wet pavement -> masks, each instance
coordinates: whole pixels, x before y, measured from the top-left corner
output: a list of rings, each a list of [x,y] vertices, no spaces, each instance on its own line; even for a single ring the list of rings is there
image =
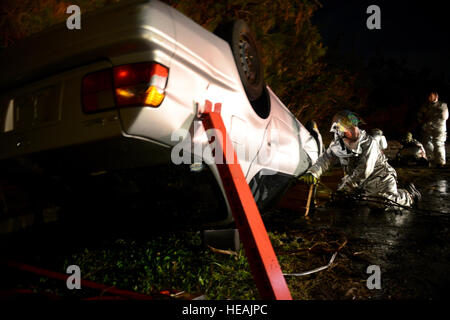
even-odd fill
[[[450,168],[434,169],[409,167],[397,169],[400,183],[413,182],[422,194],[423,198],[415,210],[390,210],[386,211],[370,209],[367,205],[344,205],[325,207],[324,202],[329,194],[329,188],[334,190],[340,178],[341,170],[336,168],[321,179],[328,188],[318,187],[318,208],[306,219],[302,217],[296,220],[296,230],[303,233],[309,230],[330,230],[347,240],[347,251],[343,252],[350,264],[360,272],[362,282],[370,276],[365,269],[370,265],[378,265],[381,271],[381,289],[370,290],[365,298],[386,299],[437,299],[449,297],[450,275],[450,196],[449,192],[450,178]],[[291,189],[279,206],[280,212],[293,210],[302,200],[294,201],[299,194],[307,194],[299,189],[303,188],[299,186]],[[304,209],[296,209],[301,216]]]

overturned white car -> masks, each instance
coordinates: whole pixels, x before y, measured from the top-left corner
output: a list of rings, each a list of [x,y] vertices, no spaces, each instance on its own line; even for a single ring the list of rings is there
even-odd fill
[[[62,24],[28,38],[1,52],[1,59],[4,63],[0,77],[0,159],[3,167],[14,167],[1,178],[7,185],[18,176],[46,174],[59,182],[68,178],[77,179],[82,190],[76,195],[94,200],[103,191],[92,187],[92,183],[80,178],[85,176],[93,179],[113,173],[117,176],[128,170],[146,168],[147,174],[159,165],[187,163],[178,149],[195,156],[189,158],[197,164],[203,159],[208,140],[197,117],[208,101],[221,104],[221,115],[237,153],[242,169],[259,205],[263,206],[283,190],[291,178],[303,174],[318,157],[321,147],[311,134],[288,110],[264,82],[262,68],[254,38],[245,23],[238,21],[222,26],[214,33],[209,32],[176,10],[158,1],[134,1],[108,7],[82,16],[82,30],[69,30]],[[206,168],[222,188],[214,163],[208,162]],[[132,177],[143,180],[145,186],[159,182],[137,173]],[[228,209],[227,215],[220,218],[230,222],[231,216]],[[115,198],[116,194],[106,193],[105,197]],[[122,175],[120,179],[124,190],[125,183]]]

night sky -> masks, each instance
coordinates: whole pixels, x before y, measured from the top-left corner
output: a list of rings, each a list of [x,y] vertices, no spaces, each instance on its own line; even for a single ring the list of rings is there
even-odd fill
[[[323,7],[317,11],[314,20],[319,27],[326,46],[338,53],[347,56],[357,56],[365,60],[371,57],[381,56],[385,58],[396,58],[406,63],[407,67],[417,71],[427,66],[430,70],[432,75],[441,77],[444,71],[446,79],[450,79],[450,12],[447,8],[448,1],[441,1],[429,0],[420,2],[399,0],[392,1],[340,0],[322,0]],[[369,30],[366,26],[366,20],[371,15],[366,13],[367,7],[373,4],[378,5],[381,10],[381,30]]]

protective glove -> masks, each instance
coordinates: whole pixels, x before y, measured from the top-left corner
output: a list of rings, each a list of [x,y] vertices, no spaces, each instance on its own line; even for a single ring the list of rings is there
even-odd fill
[[[303,175],[298,179],[302,181],[303,181],[309,185],[316,185],[318,183],[318,179],[310,173],[307,173]]]

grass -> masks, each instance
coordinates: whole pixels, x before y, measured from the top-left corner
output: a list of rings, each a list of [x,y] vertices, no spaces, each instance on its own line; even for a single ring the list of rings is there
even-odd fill
[[[83,279],[92,281],[161,298],[160,293],[173,293],[185,291],[190,297],[204,295],[208,299],[234,299],[251,300],[259,297],[243,250],[234,255],[217,254],[202,245],[199,232],[183,232],[161,236],[156,236],[144,241],[129,239],[118,239],[111,243],[105,243],[99,248],[85,249],[60,259],[64,270],[70,265],[74,264],[80,267]],[[60,290],[53,289],[53,293],[67,297],[85,297],[92,294],[91,292]],[[56,288],[51,280],[42,279],[41,286],[47,289]]]
[[[331,300],[354,299],[366,299],[371,295],[365,284],[365,277],[363,270],[365,263],[359,264],[354,262],[354,255],[355,249],[344,236],[329,229],[313,230],[306,228],[303,223],[305,220],[299,219],[295,220],[295,214],[283,212],[273,211],[272,214],[277,215],[279,220],[290,221],[288,230],[268,232],[284,273],[299,273],[314,269],[328,264],[334,252],[339,251],[334,263],[328,269],[309,275],[298,277],[286,277],[293,299],[306,300]],[[266,221],[271,219],[266,216]],[[276,222],[274,228],[277,228]]]
[[[147,240],[120,239],[91,249],[87,248],[60,258],[58,262],[64,270],[70,265],[75,264],[80,267],[82,278],[88,280],[161,298],[160,292],[170,293],[185,292],[184,298],[202,295],[207,299],[255,300],[259,297],[243,248],[238,253],[232,255],[217,253],[202,245],[199,232],[180,232],[164,236],[155,236]],[[286,277],[293,299],[366,299],[370,292],[366,288],[361,268],[355,267],[351,260],[353,251],[348,246],[345,238],[329,230],[307,231],[296,230],[295,221],[287,231],[270,231],[269,236],[276,252],[283,272],[288,273],[303,272],[327,264],[334,251],[339,250],[335,263],[328,269],[315,274],[301,277]],[[79,290],[69,291],[59,285],[60,291],[52,280],[43,279],[37,287],[48,292],[66,297],[84,298],[100,294],[87,290]],[[268,223],[276,216],[283,219],[290,218],[274,211],[264,217]]]

